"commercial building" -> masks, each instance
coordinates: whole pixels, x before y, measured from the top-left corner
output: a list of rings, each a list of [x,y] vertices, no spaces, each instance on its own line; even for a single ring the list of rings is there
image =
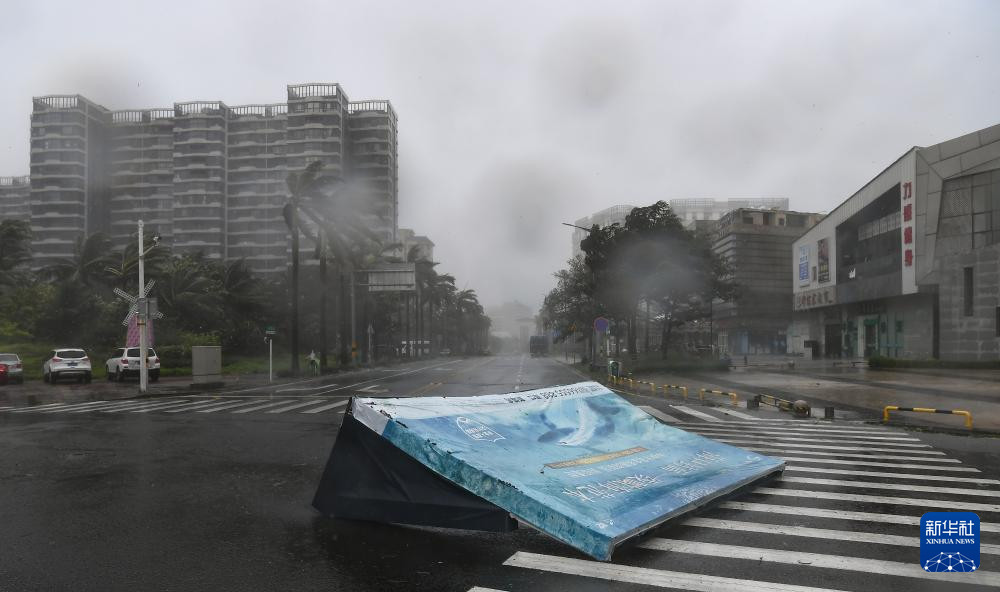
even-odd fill
[[[589,232],[582,228],[590,229],[594,225],[602,226],[607,226],[615,223],[624,224],[626,216],[637,206],[623,204],[613,206],[599,211],[589,216],[578,220],[573,224],[578,228],[574,228],[572,236],[572,257],[582,256],[583,252],[580,246],[580,242],[585,239]]]
[[[718,220],[727,213],[735,209],[742,208],[771,209],[788,210],[790,201],[786,198],[743,198],[720,200],[700,198],[669,199],[669,204],[673,212],[689,227],[694,229],[692,222],[704,220]]]
[[[729,302],[718,301],[713,304],[712,319],[716,345],[720,351],[735,355],[785,353],[787,328],[792,320],[792,279],[787,272],[791,259],[791,245],[806,231],[823,218],[821,214],[796,212],[784,210],[765,210],[738,208],[723,215],[715,224],[713,250],[728,261],[732,267],[733,275],[730,279],[739,287],[738,297]]]
[[[953,360],[1000,360],[1000,124],[932,146],[911,148],[801,237],[792,247],[789,271],[794,283],[794,321],[789,330],[788,352],[834,357],[857,357],[877,354],[903,358],[937,358]]]
[[[281,212],[288,196],[285,180],[289,173],[300,172],[313,161],[322,161],[324,177],[350,180],[353,187],[363,187],[368,204],[362,217],[369,228],[387,244],[395,241],[398,221],[397,117],[389,101],[350,101],[339,84],[313,83],[287,86],[285,103],[229,106],[220,101],[181,102],[167,108],[113,111],[77,95],[37,97],[32,104],[30,217],[34,234],[35,267],[72,255],[77,239],[100,231],[107,232],[118,247],[129,241],[140,218],[177,254],[200,252],[210,259],[246,259],[251,268],[264,274],[284,271],[288,257],[288,236]]]
[[[26,222],[30,220],[30,208],[29,204],[30,190],[30,180],[28,176],[6,176],[0,178],[0,221],[8,219],[21,220]]]

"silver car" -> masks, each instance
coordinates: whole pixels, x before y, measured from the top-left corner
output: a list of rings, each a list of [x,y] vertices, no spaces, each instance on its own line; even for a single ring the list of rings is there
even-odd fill
[[[6,383],[17,382],[15,383],[22,384],[24,380],[23,375],[23,368],[21,360],[17,354],[7,353],[0,353],[0,380]]]
[[[64,348],[54,350],[43,364],[43,377],[46,383],[54,384],[61,378],[75,378],[80,382],[90,382],[92,377],[91,361],[84,350],[80,348]]]
[[[118,348],[105,363],[108,380],[122,381],[125,377],[130,375],[139,376],[140,368],[139,347]],[[155,382],[159,379],[160,371],[160,361],[154,349],[147,348],[147,367],[149,380]]]

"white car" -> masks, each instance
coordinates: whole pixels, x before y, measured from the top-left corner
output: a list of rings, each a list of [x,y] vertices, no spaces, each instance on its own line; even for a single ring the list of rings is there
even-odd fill
[[[43,364],[43,377],[45,382],[54,384],[61,378],[75,378],[79,381],[90,383],[92,376],[91,361],[83,349],[79,348],[63,348],[53,350],[48,358]]]
[[[130,375],[139,376],[140,368],[139,347],[118,348],[106,362],[107,378],[111,380],[122,381],[125,377]],[[159,379],[160,371],[160,361],[153,348],[147,348],[147,367],[149,380],[154,382]]]

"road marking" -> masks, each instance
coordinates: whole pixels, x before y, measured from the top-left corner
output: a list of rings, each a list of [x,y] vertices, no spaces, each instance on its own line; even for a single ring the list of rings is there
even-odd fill
[[[112,409],[124,405],[130,405],[136,402],[133,400],[115,400],[113,401],[107,401],[102,404],[88,407],[82,409],[75,407],[67,411],[69,413],[80,413],[96,411],[102,411],[108,409]]]
[[[729,408],[723,407],[716,407],[715,410],[727,415],[733,416],[742,419],[757,422],[767,421],[770,418],[764,418],[758,417],[737,411]]]
[[[792,506],[753,502],[723,501],[716,508],[798,516],[806,516],[831,519],[906,525],[911,526],[920,526],[920,516],[913,516],[873,513],[868,512],[824,509],[805,506]],[[1000,532],[1000,525],[989,523],[981,522],[981,531],[986,532]]]
[[[265,412],[267,413],[276,414],[281,413],[295,409],[308,406],[314,405],[323,402],[323,399],[309,400],[311,401],[302,402],[287,406],[269,410]]]
[[[476,586],[467,591],[469,592],[506,592],[501,590],[491,588],[487,588]]]
[[[678,419],[660,411],[650,406],[639,406],[640,410],[641,409],[650,415],[663,421],[667,423],[675,423],[679,421]]]
[[[264,399],[258,399],[260,398],[249,401],[229,402],[225,404],[218,406],[196,410],[197,413],[213,413],[218,411],[249,405],[258,404]]]
[[[533,553],[518,551],[504,562],[504,565],[549,572],[601,579],[616,582],[624,582],[696,592],[841,592],[830,589],[724,577],[653,569]]]
[[[891,437],[919,441],[913,437],[891,436],[900,433],[884,429],[852,428],[841,425],[834,427],[826,425],[813,423],[802,424],[800,420],[786,420],[793,421],[800,424],[793,427],[784,428],[783,425],[764,424],[756,422],[726,422],[721,426],[706,426],[702,423],[686,421],[682,423],[705,429],[726,430],[732,431],[738,427],[752,430],[752,433],[790,433],[794,432],[855,434],[867,437]],[[782,426],[781,430],[775,429]]]
[[[140,409],[130,410],[131,413],[144,413],[152,411],[164,411],[168,409],[173,409],[179,407],[188,406],[196,401],[188,400],[178,400],[176,399],[168,403],[167,403],[160,407],[154,408],[149,407]]]
[[[516,385],[513,392],[519,392],[522,384],[523,369],[526,356],[522,353],[520,361],[518,372],[516,378]]]
[[[815,444],[802,444],[794,442],[779,441],[778,439],[771,440],[772,444],[768,444],[740,437],[732,437],[720,438],[709,435],[703,435],[703,437],[707,437],[719,442],[735,444],[748,444],[762,446],[785,447],[791,449],[799,449],[797,448],[828,450],[861,451],[884,452],[906,454],[944,456],[944,452],[929,450],[913,450],[860,446],[842,446]]]
[[[686,406],[678,405],[671,405],[672,408],[681,411],[690,415],[704,419],[711,422],[723,422],[723,420],[719,418],[697,410],[692,409]]]
[[[903,485],[896,483],[879,483],[863,481],[828,479],[801,477],[781,477],[783,482],[858,488],[869,489],[876,489],[899,490],[904,487],[906,491],[953,494],[1000,498],[1000,491],[965,488],[958,488],[927,486],[909,484]]]
[[[787,536],[793,536],[864,543],[914,547],[920,547],[920,537],[892,535],[873,532],[861,532],[815,528],[800,526],[792,526],[764,523],[759,523],[699,517],[693,517],[682,521],[681,525],[696,527],[745,532],[754,532]],[[1000,545],[981,544],[981,552],[997,555],[1000,554]]]
[[[215,405],[224,403],[232,399],[220,399],[218,400],[208,402],[202,401],[165,410],[166,413],[176,413],[189,411],[213,406]]]
[[[756,444],[753,446],[748,446],[743,448],[768,454],[775,453],[783,454],[786,453],[837,457],[842,458],[891,460],[914,461],[920,461],[930,463],[940,463],[961,464],[961,460],[944,457],[933,457],[899,456],[883,454],[861,454],[830,452],[826,452],[807,450],[792,450],[784,448],[779,445],[766,445]]]
[[[64,406],[65,407],[51,409],[41,411],[44,413],[55,413],[66,412],[66,410],[83,408],[98,405],[104,405],[109,403],[109,401],[101,400],[99,401],[93,401],[81,403],[76,403]]]
[[[795,551],[786,549],[774,549],[658,538],[641,541],[636,545],[642,548],[675,553],[684,553],[736,559],[750,559],[756,562],[778,563],[807,567],[832,569],[936,580],[941,581],[941,574],[923,570],[918,563],[906,563],[876,559]],[[976,571],[963,574],[961,582],[995,586],[1000,585],[1000,574],[993,572]]]
[[[305,410],[299,413],[312,414],[319,413],[324,411],[346,405],[350,401],[349,400],[344,400],[327,405],[316,408]]]
[[[834,469],[826,467],[807,467],[799,465],[787,465],[784,472],[813,472],[826,474],[855,475],[865,477],[897,479],[905,479],[972,483],[988,485],[1000,485],[1000,480],[959,477],[949,475],[945,476],[887,472]]]
[[[409,394],[409,396],[417,396],[425,394],[437,388],[441,387],[444,383],[436,382],[431,382],[419,388]]]
[[[149,407],[150,408],[154,408],[161,407],[172,404],[172,403],[159,400],[146,400],[141,402],[137,402],[132,405],[124,405],[109,409],[103,409],[100,411],[111,413],[140,409]]]
[[[930,445],[922,443],[915,439],[909,439],[905,442],[885,441],[885,438],[870,438],[850,436],[840,436],[836,435],[820,437],[802,435],[798,434],[784,435],[789,433],[781,430],[772,433],[759,435],[756,431],[750,432],[743,430],[737,431],[706,426],[702,428],[684,427],[685,430],[707,436],[718,436],[722,437],[735,436],[750,439],[772,441],[778,440],[783,441],[831,443],[868,444],[883,446],[922,448],[930,448]]]
[[[765,487],[752,489],[752,493],[775,496],[802,497],[840,501],[844,501],[929,507],[943,507],[951,509],[959,507],[964,511],[975,511],[1000,512],[1000,505],[975,503],[962,500],[945,500],[923,499],[844,493],[810,490],[801,490]]]
[[[936,471],[967,472],[980,473],[980,470],[972,467],[939,466],[940,465],[931,466],[918,464],[898,463],[891,463],[871,461],[860,463],[856,461],[835,459],[815,458],[780,456],[783,460],[787,461],[817,464],[838,464],[856,466],[860,465],[864,466],[894,468],[931,470]]]
[[[11,411],[11,413],[17,413],[32,412],[39,411],[56,407],[63,407],[67,405],[64,403],[53,403],[43,405],[18,408]]]
[[[288,401],[280,401],[276,402],[272,402],[247,408],[240,409],[230,412],[234,414],[239,414],[246,413],[258,410],[277,406],[278,405],[285,405]]]

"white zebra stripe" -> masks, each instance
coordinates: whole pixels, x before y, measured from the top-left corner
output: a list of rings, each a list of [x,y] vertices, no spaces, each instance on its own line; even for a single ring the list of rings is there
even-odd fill
[[[1000,491],[968,488],[960,488],[925,486],[910,484],[903,485],[896,483],[879,483],[863,481],[828,479],[801,477],[783,477],[782,482],[859,488],[868,489],[881,489],[897,491],[901,489],[908,491],[965,495],[1000,498]]]
[[[822,499],[838,501],[845,501],[927,507],[942,507],[952,509],[960,506],[963,511],[975,511],[1000,512],[1000,505],[975,503],[962,500],[944,500],[924,499],[842,493],[811,490],[803,490],[763,487],[752,489],[752,493],[785,497],[802,497],[814,499]]]

